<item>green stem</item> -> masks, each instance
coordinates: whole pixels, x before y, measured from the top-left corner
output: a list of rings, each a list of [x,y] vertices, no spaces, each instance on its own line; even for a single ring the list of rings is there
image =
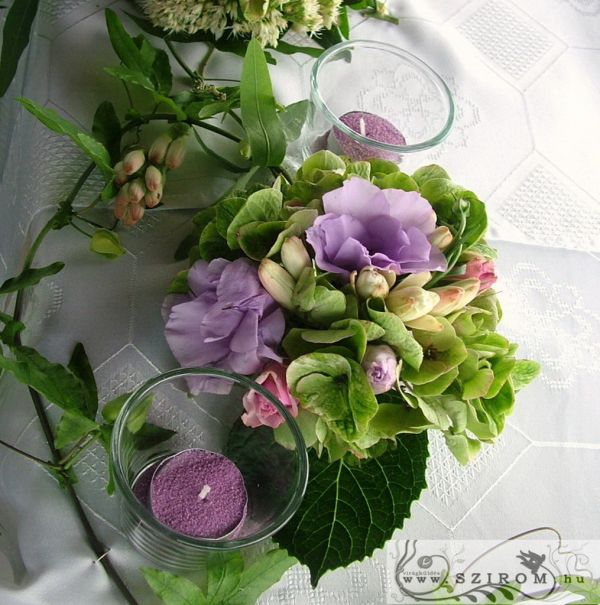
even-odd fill
[[[77,231],[86,237],[91,238],[94,236],[92,235],[87,232],[76,224],[75,222],[71,221],[70,226]]]
[[[198,67],[197,72],[203,78],[204,71],[211,57],[215,50],[215,45],[211,42],[207,43],[208,48],[206,53],[200,62]]]
[[[169,39],[165,38],[165,43],[171,53],[176,61],[182,68],[192,80],[197,79],[197,76],[185,62],[179,54],[174,47],[172,43]]]
[[[231,172],[238,173],[245,172],[246,169],[238,166],[208,147],[204,142],[198,133],[194,128],[193,133],[204,152],[211,157],[222,163],[225,169]]]
[[[55,470],[59,470],[61,467],[58,465],[53,464],[49,461],[45,461],[18,448],[0,439],[0,445],[1,445],[26,458],[46,468],[49,468]]]
[[[126,82],[122,80],[121,81],[122,83],[126,93],[127,98],[128,98],[129,105],[132,109],[134,106],[134,104],[132,96],[128,86]]]
[[[67,470],[73,466],[84,452],[98,439],[99,435],[97,432],[92,434],[88,434],[81,444],[74,447],[68,453],[61,462],[61,466],[66,470]]]

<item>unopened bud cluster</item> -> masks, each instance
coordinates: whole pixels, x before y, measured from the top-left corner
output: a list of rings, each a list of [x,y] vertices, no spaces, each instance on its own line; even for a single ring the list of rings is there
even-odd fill
[[[117,219],[127,226],[133,226],[141,220],[147,208],[154,208],[160,203],[166,179],[166,171],[180,167],[185,157],[187,142],[187,137],[189,129],[186,125],[177,125],[155,139],[147,153],[142,148],[130,149],[114,167],[115,176],[113,181],[120,188],[116,198],[114,212]]]

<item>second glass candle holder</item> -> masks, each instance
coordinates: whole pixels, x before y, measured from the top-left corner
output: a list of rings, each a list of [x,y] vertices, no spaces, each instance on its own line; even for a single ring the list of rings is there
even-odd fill
[[[208,553],[236,550],[255,544],[273,535],[287,523],[297,510],[302,500],[308,477],[308,456],[302,435],[289,410],[268,391],[247,377],[211,368],[173,370],[146,382],[125,403],[115,423],[111,444],[111,454],[116,490],[121,506],[122,528],[133,545],[156,564],[175,569],[198,569]],[[243,398],[251,395],[264,405],[271,404],[280,416],[287,439],[285,448],[276,442],[273,428],[265,426],[250,428],[241,422]],[[148,425],[141,430],[141,420],[147,415]]]
[[[450,132],[454,119],[454,103],[448,86],[432,68],[411,53],[392,45],[375,41],[358,40],[344,42],[328,49],[313,66],[311,77],[311,91],[309,115],[301,136],[302,155],[304,159],[319,150],[326,149],[354,160],[381,159],[403,164],[420,162],[417,155],[441,143]]]

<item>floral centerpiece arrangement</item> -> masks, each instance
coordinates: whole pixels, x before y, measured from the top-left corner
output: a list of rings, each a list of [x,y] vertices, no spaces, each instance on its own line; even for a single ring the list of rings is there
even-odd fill
[[[537,374],[537,363],[515,358],[516,346],[496,331],[502,313],[495,291],[495,252],[484,240],[487,223],[485,205],[475,194],[455,184],[440,166],[425,166],[410,176],[383,159],[354,162],[322,150],[304,161],[294,180],[279,177],[271,187],[237,191],[197,214],[190,270],[176,278],[165,302],[166,338],[181,366],[211,366],[253,376],[283,402],[298,422],[311,455],[311,471],[306,498],[297,516],[275,539],[309,567],[315,582],[326,570],[358,560],[384,544],[408,514],[410,503],[422,489],[428,430],[442,431],[448,448],[461,464],[467,464],[485,443],[492,443],[500,434],[515,402],[515,394]],[[277,441],[286,447],[290,442],[288,429],[273,405],[255,392],[244,397],[243,423],[250,427],[274,427]],[[220,391],[227,386],[214,379],[189,378],[190,392]],[[307,514],[319,504],[318,518]],[[358,515],[361,508],[370,522]]]
[[[139,603],[113,566],[110,554],[92,529],[76,491],[75,464],[94,442],[109,448],[115,419],[128,397],[127,392],[101,406],[94,374],[83,344],[77,344],[68,360],[50,361],[30,342],[23,318],[26,291],[65,268],[62,261],[42,265],[37,256],[44,238],[70,227],[86,238],[91,251],[113,261],[125,253],[118,231],[132,228],[162,204],[170,170],[179,168],[192,142],[225,170],[242,175],[235,189],[190,220],[190,234],[175,253],[179,261],[189,256],[189,268],[176,276],[163,306],[166,340],[181,366],[213,366],[253,377],[288,408],[298,423],[309,451],[310,475],[305,497],[293,520],[274,536],[279,547],[247,567],[239,554],[209,558],[207,588],[161,570],[142,569],[150,586],[165,603],[252,603],[297,560],[309,567],[314,585],[326,571],[362,559],[384,544],[410,514],[410,505],[424,489],[429,430],[440,431],[453,455],[464,465],[499,435],[515,402],[515,393],[537,375],[537,363],[515,358],[516,346],[495,331],[502,314],[495,292],[494,250],[485,243],[486,206],[475,194],[453,183],[442,167],[428,166],[408,175],[386,160],[354,161],[323,151],[305,160],[294,177],[282,167],[288,143],[298,138],[307,112],[306,101],[283,107],[274,98],[267,63],[271,52],[321,52],[279,42],[276,50],[263,51],[291,23],[310,31],[337,21],[337,33],[348,36],[345,7],[382,12],[382,2],[197,2],[214,17],[181,26],[159,21],[158,7],[188,4],[145,1],[144,6],[156,23],[134,16],[141,30],[163,41],[155,47],[144,34],[131,35],[113,10],[106,10],[107,32],[119,61],[104,70],[126,88],[131,106],[121,112],[108,101],[99,102],[89,131],[29,99],[19,99],[22,105],[53,132],[69,138],[91,161],[33,240],[19,273],[0,284],[0,371],[27,385],[51,458],[45,461],[2,440],[0,444],[44,467],[66,491],[84,531],[90,551],[128,603]],[[274,407],[256,392],[245,395],[240,423],[255,434],[269,426],[281,447],[291,447],[290,435]],[[205,67],[214,49],[244,55],[240,81],[226,87],[205,76]],[[139,415],[129,429],[143,448],[159,445],[174,434]],[[208,52],[194,71],[178,55],[173,41],[203,42]],[[103,178],[94,200],[86,206],[78,203],[81,189],[94,172]],[[189,379],[189,392],[222,392],[227,388],[218,380]],[[21,18],[25,35],[34,16],[15,1],[5,22],[11,26]],[[11,57],[3,53],[0,84],[7,85],[24,44],[20,43]],[[147,146],[140,136],[146,125],[164,121],[165,131]],[[186,80],[174,79],[169,54],[185,69]],[[225,140],[231,147],[217,153],[205,134]],[[231,40],[231,32],[253,32],[259,38]],[[46,401],[62,412],[51,421]],[[103,206],[110,209],[99,217],[91,212]],[[106,491],[114,491],[110,469]]]

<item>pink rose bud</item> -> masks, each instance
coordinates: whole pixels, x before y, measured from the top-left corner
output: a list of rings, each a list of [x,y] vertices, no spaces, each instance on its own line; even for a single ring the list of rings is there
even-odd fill
[[[124,166],[122,161],[119,161],[114,167],[115,176],[114,179],[115,184],[119,186],[124,185],[127,181],[127,174],[125,171]]]
[[[187,148],[187,136],[181,136],[174,140],[169,147],[165,159],[165,164],[168,169],[176,169],[180,167],[183,162]]]
[[[261,426],[268,426],[275,429],[283,423],[284,419],[273,404],[255,390],[250,390],[243,397],[243,404],[245,412],[241,417],[242,422],[249,427],[255,428]],[[298,403],[289,391],[286,380],[286,368],[278,362],[272,362],[267,365],[264,370],[255,380],[260,385],[271,393],[287,408],[295,418],[298,414]]]
[[[150,161],[156,164],[161,164],[164,162],[167,151],[173,139],[168,133],[164,133],[155,139],[150,148],[148,155]]]
[[[467,278],[477,278],[480,282],[479,294],[492,287],[496,283],[497,279],[495,272],[495,265],[493,260],[489,260],[479,255],[474,255],[466,264],[464,274],[460,275],[449,276],[448,279],[457,280],[461,280]]]
[[[162,188],[162,182],[163,176],[161,171],[155,166],[150,165],[145,172],[145,184],[147,188],[150,192],[155,192]]]
[[[368,345],[361,364],[366,374],[373,391],[377,395],[388,391],[397,383],[397,372],[398,364],[395,352],[387,345]]]
[[[131,175],[140,170],[146,161],[144,151],[140,149],[136,149],[127,153],[123,159],[123,163],[124,171],[126,175]]]
[[[146,190],[144,182],[141,178],[138,178],[129,183],[129,197],[131,202],[136,203],[140,203],[146,193]]]

